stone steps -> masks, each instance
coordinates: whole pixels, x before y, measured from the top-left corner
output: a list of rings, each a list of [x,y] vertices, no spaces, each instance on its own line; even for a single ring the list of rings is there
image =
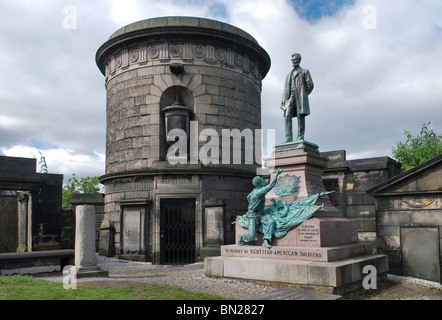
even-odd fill
[[[377,255],[366,255],[344,259],[332,262],[302,261],[294,260],[220,256],[205,259],[205,274],[216,277],[221,277],[250,280],[262,283],[276,283],[280,285],[289,287],[295,285],[295,286],[306,287],[319,291],[335,294],[341,294],[354,291],[362,286],[362,281],[365,276],[363,269],[366,265],[374,266],[376,271],[376,276],[379,280],[385,278],[388,271],[388,257],[384,255],[375,254]]]

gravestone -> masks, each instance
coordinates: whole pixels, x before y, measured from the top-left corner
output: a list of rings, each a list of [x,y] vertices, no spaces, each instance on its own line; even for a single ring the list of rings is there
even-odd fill
[[[106,218],[105,218],[101,224],[100,228],[99,249],[99,255],[107,257],[111,257],[115,254],[113,254],[114,238],[115,231],[114,227],[113,222]]]
[[[411,228],[401,228],[401,249],[402,259],[403,275],[415,277],[441,283],[441,279],[439,249],[439,233],[438,228],[432,227],[415,227]]]

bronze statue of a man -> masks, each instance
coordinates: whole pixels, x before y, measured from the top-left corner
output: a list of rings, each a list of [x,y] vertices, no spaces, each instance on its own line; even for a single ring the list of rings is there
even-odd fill
[[[300,53],[293,53],[291,59],[293,66],[293,70],[287,75],[282,99],[281,108],[284,112],[285,122],[285,132],[286,138],[285,142],[293,142],[292,119],[293,117],[297,117],[298,123],[298,128],[297,141],[303,141],[305,133],[305,116],[310,114],[308,95],[312,92],[314,85],[309,71],[300,67],[301,57]]]

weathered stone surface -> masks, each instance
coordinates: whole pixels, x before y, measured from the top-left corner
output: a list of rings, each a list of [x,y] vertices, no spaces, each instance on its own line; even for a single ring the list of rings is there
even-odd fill
[[[300,181],[298,191],[293,194],[293,196],[288,196],[281,199],[288,201],[294,201],[306,198],[315,194],[325,191],[322,177],[323,169],[325,168],[327,160],[318,153],[305,149],[296,149],[277,152],[277,148],[271,156],[264,159],[264,165],[269,168],[281,168],[285,171],[283,175],[289,175],[298,177]],[[324,204],[324,209],[315,213],[314,217],[342,217],[343,215],[337,208],[332,205],[328,195],[317,200],[317,204]],[[266,205],[271,205],[271,199],[280,200],[280,198],[273,189],[266,195]],[[271,174],[272,179],[276,171],[276,169]]]
[[[215,130],[220,138],[220,151],[222,151],[221,138],[223,129],[253,130],[261,128],[261,82],[270,68],[270,58],[253,37],[238,28],[213,20],[189,17],[170,17],[145,20],[123,27],[98,49],[96,57],[97,65],[105,77],[107,96],[106,174],[100,178],[106,188],[105,205],[105,216],[115,222],[115,253],[129,255],[125,242],[132,248],[136,247],[129,238],[147,244],[138,246],[144,258],[159,263],[160,251],[160,198],[193,198],[196,202],[196,256],[204,257],[206,253],[219,252],[219,244],[234,242],[234,234],[231,222],[238,212],[245,212],[247,208],[246,196],[252,189],[251,179],[256,175],[257,163],[246,163],[245,142],[242,146],[240,163],[234,163],[229,159],[237,149],[233,144],[227,148],[231,152],[227,163],[223,163],[222,152],[210,163],[202,163],[199,152],[207,142],[199,139],[199,134],[206,129]],[[167,161],[167,152],[171,145],[166,138],[166,129],[163,110],[172,104],[178,92],[182,97],[185,107],[189,110],[191,120],[198,121],[194,137],[189,140],[188,150],[191,156],[187,164],[172,164]],[[151,200],[142,208],[134,206],[145,213],[146,220],[120,221],[121,202],[137,198]],[[216,212],[203,206],[206,200],[223,199],[226,203]],[[138,235],[128,236],[124,230],[124,222],[134,233],[137,229]],[[194,179],[185,185],[178,182],[185,176],[190,176]],[[143,179],[149,179],[153,183],[141,185]],[[179,64],[181,71],[173,73],[174,67]],[[123,209],[130,213],[130,203]],[[135,227],[144,221],[148,226]]]
[[[17,221],[17,214],[18,208],[17,197],[13,195],[0,195],[0,206],[2,223],[0,225],[0,253],[15,252],[19,246],[18,237],[19,231]]]
[[[401,245],[403,270],[403,274],[407,276],[411,276],[432,281],[441,282],[439,250],[439,237],[438,228],[414,227],[416,228],[403,228],[401,231]]]
[[[97,262],[95,254],[95,210],[94,206],[81,205],[76,207],[76,225],[75,248],[75,265],[78,267],[83,267],[96,266]]]
[[[371,265],[376,268],[378,278],[385,278],[388,268],[388,260],[387,255],[368,255],[340,260],[335,262],[321,262],[273,259],[248,258],[228,257],[214,257],[206,258],[205,269],[204,271],[206,275],[221,277],[244,279],[266,282],[300,285],[315,288],[320,288],[321,291],[336,294],[340,294],[351,291],[361,287],[362,281],[365,275],[363,271],[364,266]]]
[[[114,239],[115,229],[112,221],[106,218],[102,221],[100,228],[99,239],[99,253],[101,256],[110,257],[114,256]]]
[[[274,246],[316,247],[323,247],[354,243],[358,242],[358,235],[357,222],[353,220],[342,218],[312,218],[303,222],[289,231],[286,236],[280,239],[276,238],[271,239]],[[237,224],[236,224],[236,238],[238,242],[238,236],[248,231]],[[255,244],[262,244],[262,235],[261,234]]]
[[[442,217],[441,213],[442,205],[442,191],[437,189],[442,171],[442,154],[369,190],[368,193],[376,199],[376,219],[378,232],[376,241],[378,252],[388,254],[391,273],[410,276],[434,281],[441,282],[442,246],[441,235]]]
[[[0,196],[6,198],[0,201],[0,206],[6,206],[5,221],[0,226],[0,241],[0,252],[15,252],[20,245],[19,250],[23,251],[28,250],[34,250],[59,249],[61,240],[61,231],[62,191],[63,175],[59,174],[41,173],[36,173],[36,159],[21,158],[0,156]],[[27,210],[21,210],[22,214],[18,223],[17,219],[17,207],[14,214],[14,208],[17,204],[17,200],[9,197],[12,194],[1,190],[13,190],[17,191],[25,190],[29,196]],[[21,246],[17,238],[19,232],[17,223],[21,225]],[[4,204],[5,201],[10,203]]]
[[[88,205],[81,205],[76,207],[76,224],[75,247],[75,269],[77,278],[90,277],[108,277],[108,272],[103,270],[97,266],[97,261],[95,253],[96,252],[95,233],[95,210],[94,206]]]
[[[360,244],[349,244],[344,245],[325,247],[303,247],[281,246],[274,246],[270,249],[259,246],[254,246],[242,245],[244,246],[231,245],[221,246],[221,256],[258,258],[275,259],[295,260],[312,261],[321,261],[325,262],[334,261],[364,254],[364,245]]]
[[[373,218],[375,217],[375,199],[367,193],[367,190],[384,182],[397,174],[401,164],[388,157],[380,157],[364,159],[347,160],[345,150],[338,150],[340,151],[321,152],[321,155],[328,159],[327,165],[323,172],[324,185],[327,185],[327,190],[335,190],[335,193],[330,195],[333,205],[337,206],[346,217],[352,219],[357,219],[359,223],[358,228],[360,241],[368,241],[373,242],[376,235],[376,229]]]

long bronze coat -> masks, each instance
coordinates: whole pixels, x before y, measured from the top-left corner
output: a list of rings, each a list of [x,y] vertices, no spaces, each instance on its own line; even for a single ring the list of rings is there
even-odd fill
[[[309,115],[310,113],[308,95],[313,91],[314,85],[309,71],[300,67],[299,66],[296,70],[294,69],[287,75],[282,99],[281,108],[284,112],[284,117],[288,116],[295,117],[298,115]]]

